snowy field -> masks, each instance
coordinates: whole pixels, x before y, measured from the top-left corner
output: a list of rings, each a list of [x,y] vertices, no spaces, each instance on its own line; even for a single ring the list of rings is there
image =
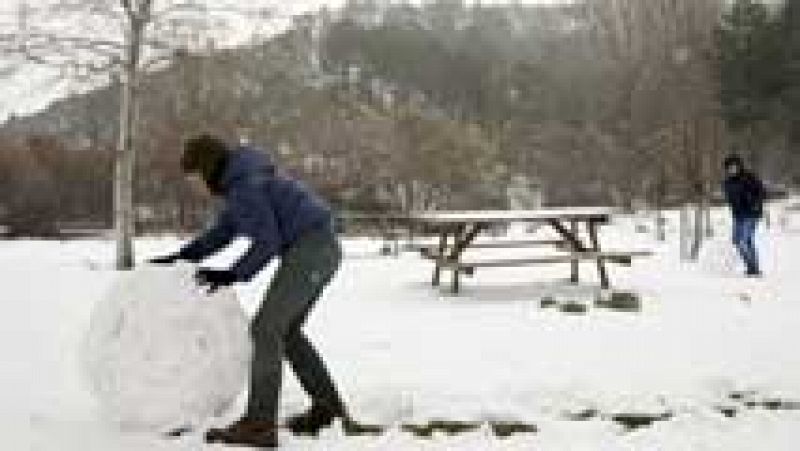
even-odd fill
[[[411,252],[396,258],[378,256],[379,243],[367,240],[348,240],[343,269],[310,319],[307,329],[325,356],[354,413],[362,421],[393,425],[441,418],[466,421],[517,420],[537,425],[538,433],[496,439],[484,429],[452,437],[440,434],[425,440],[393,428],[379,438],[347,438],[334,428],[315,440],[281,436],[284,449],[355,450],[567,449],[571,450],[800,450],[800,231],[775,228],[759,231],[766,277],[756,281],[719,270],[708,255],[702,265],[679,262],[674,219],[666,245],[654,242],[652,232],[637,231],[636,221],[622,219],[606,229],[604,239],[621,249],[646,248],[657,252],[656,257],[636,261],[631,268],[611,268],[615,288],[641,296],[641,312],[614,311],[593,305],[597,294],[591,263],[583,266],[584,286],[567,286],[568,267],[478,270],[474,278],[465,278],[463,293],[456,297],[429,287],[430,265]],[[3,450],[179,450],[224,449],[203,446],[201,433],[173,441],[137,433],[121,433],[103,421],[78,372],[78,345],[87,327],[91,311],[115,279],[111,266],[113,245],[98,241],[45,242],[37,241],[0,241],[0,279],[5,294],[0,305],[0,351],[4,357],[0,380]],[[282,407],[283,416],[302,410],[306,402],[297,384],[289,376]],[[268,270],[256,283],[238,289],[245,310],[252,312],[270,275]],[[670,418],[632,431],[613,420],[619,414],[642,414]],[[174,249],[176,239],[145,239],[136,244],[142,259]],[[587,304],[586,314],[571,314],[540,306],[543,298]],[[727,240],[727,224],[720,218],[717,240]],[[210,424],[222,424],[238,415],[234,411]]]

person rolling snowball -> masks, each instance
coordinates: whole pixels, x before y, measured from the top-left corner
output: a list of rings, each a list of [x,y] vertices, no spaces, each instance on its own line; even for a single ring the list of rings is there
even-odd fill
[[[194,184],[203,185],[214,195],[223,199],[215,224],[175,253],[150,260],[154,264],[171,264],[181,260],[196,263],[222,249],[239,236],[251,238],[251,246],[229,270],[197,269],[197,282],[211,291],[240,282],[250,281],[275,255],[281,258],[280,265],[249,328],[255,347],[250,370],[248,405],[245,413],[239,420],[224,428],[213,428],[206,432],[206,441],[274,448],[278,445],[278,410],[283,358],[287,360],[311,400],[311,409],[288,419],[284,426],[298,434],[315,434],[338,418],[350,422],[345,405],[321,357],[301,329],[312,308],[339,268],[342,253],[334,230],[331,209],[303,183],[280,175],[266,153],[244,144],[230,147],[219,138],[205,134],[186,141],[181,163],[182,169]]]

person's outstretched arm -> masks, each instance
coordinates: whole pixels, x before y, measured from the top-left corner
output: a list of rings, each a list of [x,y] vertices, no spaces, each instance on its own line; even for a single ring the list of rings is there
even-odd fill
[[[184,246],[176,255],[180,259],[196,263],[214,254],[232,242],[235,236],[235,231],[232,226],[231,217],[231,213],[227,206],[219,214],[214,224],[197,237]]]

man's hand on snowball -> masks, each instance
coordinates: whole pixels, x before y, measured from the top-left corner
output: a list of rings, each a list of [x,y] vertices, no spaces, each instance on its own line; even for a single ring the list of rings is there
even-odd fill
[[[146,261],[147,263],[155,265],[172,265],[182,260],[179,254],[175,253],[176,254],[170,254],[162,256],[152,258]]]
[[[216,269],[204,269],[206,268],[197,270],[195,277],[200,287],[208,287],[208,293],[213,293],[220,288],[229,286],[237,282],[237,276],[231,271],[226,269],[222,270]]]

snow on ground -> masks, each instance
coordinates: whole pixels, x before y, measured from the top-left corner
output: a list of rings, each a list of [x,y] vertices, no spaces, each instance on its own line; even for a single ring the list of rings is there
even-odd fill
[[[618,248],[652,248],[656,257],[636,261],[631,268],[612,268],[616,288],[642,295],[642,312],[629,313],[591,307],[583,316],[540,307],[542,297],[589,302],[597,295],[591,264],[582,265],[585,283],[574,288],[565,283],[568,267],[478,270],[474,278],[465,278],[463,294],[455,297],[429,286],[430,265],[411,252],[396,258],[378,256],[379,243],[371,240],[347,240],[344,267],[311,318],[307,330],[321,349],[357,417],[365,421],[394,424],[442,418],[464,420],[520,420],[538,425],[539,433],[498,440],[482,430],[453,437],[436,436],[431,440],[419,439],[395,429],[378,438],[345,438],[335,429],[316,440],[282,437],[285,449],[351,450],[356,449],[514,449],[629,450],[633,449],[768,450],[798,449],[800,410],[740,409],[735,418],[726,418],[717,408],[738,405],[728,397],[732,392],[752,390],[760,396],[800,402],[800,356],[795,347],[800,335],[799,267],[800,233],[775,229],[760,232],[766,277],[758,281],[704,270],[702,265],[679,262],[674,229],[666,245],[652,241],[652,233],[636,232],[636,221],[621,219],[605,231],[604,240]],[[0,352],[4,357],[0,386],[4,449],[61,450],[177,450],[222,449],[203,446],[200,433],[173,442],[142,434],[120,433],[102,421],[78,373],[77,348],[93,307],[116,278],[111,266],[113,245],[98,241],[45,242],[37,241],[0,241],[0,275],[5,295],[0,308]],[[674,418],[629,433],[609,418],[620,413],[662,414],[671,412]],[[283,415],[302,410],[305,400],[297,384],[289,376],[283,402]],[[146,239],[137,243],[141,258],[163,253],[178,245],[175,239]],[[270,270],[257,281],[238,290],[246,310],[253,312]],[[568,415],[594,410],[601,414],[585,421],[568,421]],[[720,219],[718,240],[728,239],[725,221]],[[212,422],[218,425],[237,416],[235,411]],[[233,257],[231,252],[218,260],[219,265]]]

